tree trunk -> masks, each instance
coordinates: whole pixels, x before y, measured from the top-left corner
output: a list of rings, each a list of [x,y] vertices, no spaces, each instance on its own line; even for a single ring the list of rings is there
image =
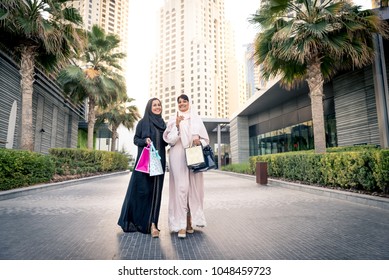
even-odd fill
[[[89,97],[88,108],[89,109],[88,116],[88,131],[87,148],[89,149],[93,149],[94,132],[94,128],[96,120],[95,113],[95,102],[94,98]]]
[[[317,59],[316,62],[308,66],[308,76],[307,80],[310,91],[311,105],[313,126],[314,132],[314,139],[315,153],[325,153],[326,151],[325,125],[324,123],[323,94],[323,87],[324,81],[322,73],[321,74],[320,64]]]
[[[112,125],[112,140],[111,151],[116,151],[116,140],[118,137],[118,131],[117,133],[118,126],[114,125]]]
[[[36,47],[32,46],[23,46],[21,49],[21,63],[20,67],[21,83],[22,107],[21,126],[21,149],[33,151],[34,145],[33,115],[32,105],[33,89],[34,77],[35,51]]]

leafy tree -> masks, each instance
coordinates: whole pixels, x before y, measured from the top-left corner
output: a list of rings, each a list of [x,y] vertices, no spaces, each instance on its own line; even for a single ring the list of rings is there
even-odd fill
[[[111,151],[116,151],[116,139],[118,138],[118,134],[117,130],[120,125],[122,125],[128,129],[133,129],[135,122],[139,120],[140,116],[138,110],[138,108],[134,105],[129,104],[135,100],[131,98],[127,98],[123,102],[119,102],[112,104],[105,109],[101,109],[97,111],[97,123],[102,123],[107,122],[111,125],[112,133],[112,140]]]
[[[61,71],[58,77],[58,81],[62,85],[65,92],[73,101],[78,102],[88,101],[88,149],[93,149],[93,135],[96,118],[96,106],[104,108],[126,96],[126,87],[124,77],[114,71],[122,69],[118,63],[119,59],[125,57],[125,54],[115,51],[119,46],[120,40],[117,35],[111,34],[107,35],[101,27],[94,25],[88,35],[88,45],[84,53],[80,58],[79,65],[72,65]]]
[[[387,38],[389,34],[389,29],[387,23],[371,10],[361,10],[360,6],[355,6],[348,1],[330,0],[267,0],[257,12],[250,19],[251,23],[259,26],[260,30],[256,37],[255,48],[255,54],[256,62],[263,65],[263,76],[267,78],[278,76],[282,85],[290,89],[305,81],[309,84],[314,131],[315,153],[325,153],[326,149],[323,104],[323,83],[339,71],[363,67],[372,63],[375,55],[373,41],[375,34],[380,34]]]
[[[21,89],[22,100],[21,139],[20,148],[33,151],[34,143],[33,118],[32,103],[34,76],[34,72],[35,66],[39,65],[42,69],[48,71],[52,70],[65,61],[70,56],[74,54],[78,49],[82,49],[85,36],[84,32],[80,27],[82,23],[82,19],[78,11],[70,6],[71,0],[1,0],[0,7],[0,47],[11,50],[16,60],[20,61]]]

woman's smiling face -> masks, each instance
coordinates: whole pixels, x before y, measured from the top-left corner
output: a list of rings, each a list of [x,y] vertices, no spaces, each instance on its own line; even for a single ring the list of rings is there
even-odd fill
[[[160,101],[158,100],[153,100],[152,103],[151,110],[153,114],[160,115],[162,112],[162,106]]]
[[[186,100],[182,98],[179,98],[178,103],[178,107],[179,111],[184,112],[188,111],[189,109],[189,101]]]

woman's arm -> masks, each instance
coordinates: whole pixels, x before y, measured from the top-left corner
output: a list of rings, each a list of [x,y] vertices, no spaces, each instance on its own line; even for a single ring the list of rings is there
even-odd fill
[[[176,121],[175,118],[171,118],[168,123],[167,126],[166,130],[164,131],[163,136],[164,141],[170,145],[170,146],[174,146],[179,138],[179,129],[176,125]]]
[[[143,147],[147,146],[148,143],[147,138],[150,142],[150,137],[142,138],[142,120],[140,120],[137,125],[134,137],[134,144],[139,147]]]
[[[200,138],[200,136],[198,135],[193,135],[192,141],[195,146],[196,144],[196,146],[201,144],[201,145],[205,146],[209,144],[209,140],[205,138]]]

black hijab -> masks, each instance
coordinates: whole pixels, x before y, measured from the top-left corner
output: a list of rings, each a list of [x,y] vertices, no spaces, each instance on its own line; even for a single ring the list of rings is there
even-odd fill
[[[166,128],[166,126],[165,122],[162,117],[161,114],[154,114],[152,111],[152,105],[153,101],[158,100],[159,102],[161,101],[157,98],[153,98],[148,101],[148,102],[146,106],[144,115],[143,119],[142,130],[142,138],[150,137],[151,139],[155,139],[156,136],[154,127],[158,129],[162,134]]]

